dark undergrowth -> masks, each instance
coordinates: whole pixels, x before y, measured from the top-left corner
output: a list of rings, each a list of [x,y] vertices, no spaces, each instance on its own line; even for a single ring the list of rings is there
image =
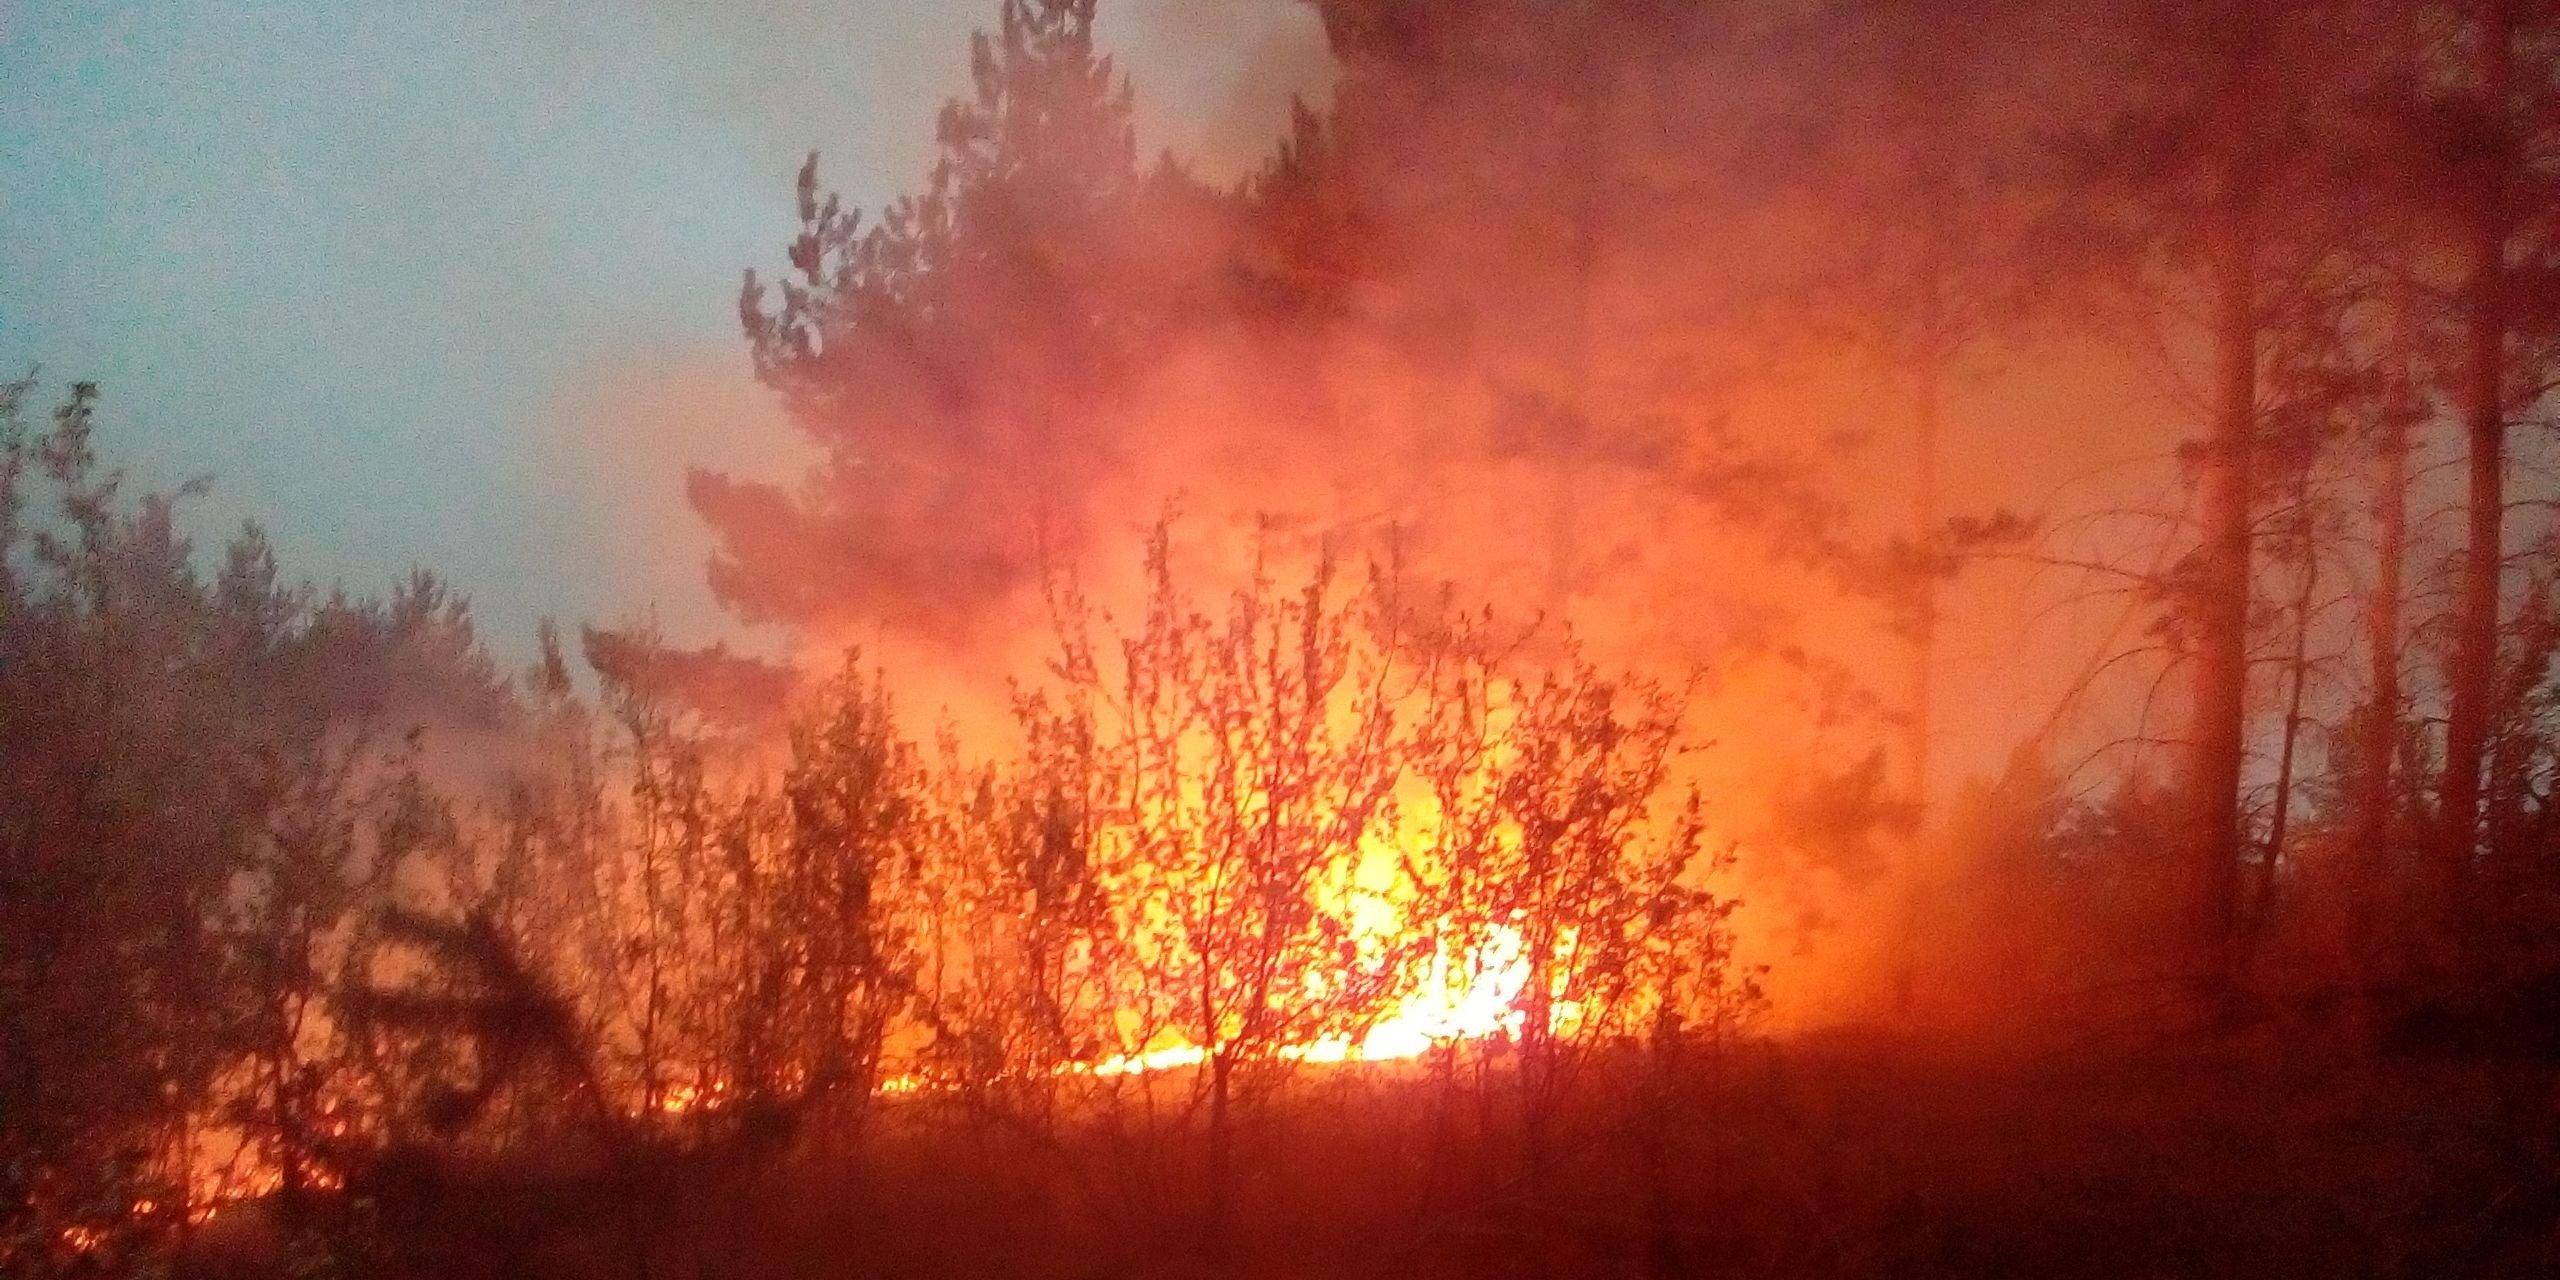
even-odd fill
[[[2560,1132],[2552,1067],[2532,1061],[2377,1054],[2330,1044],[2087,1042],[2029,1047],[1833,1032],[1726,1052],[1685,1066],[1676,1088],[1635,1067],[1587,1077],[1582,1103],[1549,1116],[1535,1147],[1499,1072],[1456,1080],[1421,1067],[1307,1071],[1250,1112],[1224,1215],[1177,1104],[1048,1138],[1021,1124],[953,1124],[937,1102],[905,1102],[872,1117],[859,1142],[801,1140],[788,1158],[648,1188],[528,1186],[407,1213],[331,1265],[381,1276],[925,1277],[1362,1276],[2414,1276],[2560,1274]],[[254,1270],[250,1214],[209,1233],[201,1274]]]

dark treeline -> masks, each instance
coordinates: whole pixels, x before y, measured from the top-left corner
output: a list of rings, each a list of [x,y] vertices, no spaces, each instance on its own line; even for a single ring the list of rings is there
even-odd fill
[[[855,633],[1014,681],[992,725],[907,706],[896,664],[848,651],[818,674],[606,627],[505,671],[442,580],[422,573],[377,600],[289,586],[254,527],[209,570],[178,529],[180,494],[132,496],[92,450],[93,388],[36,422],[32,379],[0,401],[0,1260],[12,1272],[248,1268],[320,1273],[2527,1273],[2560,1265],[2560,1129],[2546,1113],[2560,1051],[2560,607],[2545,432],[2560,355],[2560,10],[2534,0],[1787,2],[1317,0],[1339,80],[1236,182],[1140,151],[1133,86],[1095,40],[1094,0],[1003,0],[920,190],[876,213],[844,206],[809,160],[783,271],[749,274],[738,306],[753,367],[824,456],[802,480],[693,474],[723,603],[823,651]],[[1977,423],[2034,417],[2062,386],[2074,403],[2061,469],[2148,455],[2182,505],[2088,510],[1957,467]],[[2085,669],[2003,634],[2003,670],[1965,672],[1951,656],[1989,590],[2071,614],[2101,645]],[[1794,965],[1906,1040],[1771,1038]],[[2048,720],[1957,738],[1949,723],[2005,682],[2053,690]],[[2032,594],[2057,569],[2109,584],[2103,599]]]
[[[740,658],[671,653],[643,633],[585,632],[594,695],[581,697],[553,632],[527,672],[497,670],[444,585],[422,573],[379,602],[286,587],[254,527],[203,577],[173,518],[181,495],[128,497],[90,448],[95,391],[82,385],[32,432],[9,385],[0,494],[12,516],[5,667],[10,815],[6,1110],[12,1267],[121,1268],[260,1249],[297,1268],[507,1269],[573,1260],[599,1222],[646,1267],[661,1234],[753,1157],[860,1152],[870,1130],[957,1129],[1035,1153],[1084,1139],[1198,1154],[1109,1176],[1110,1195],[1195,1201],[1222,1242],[1238,1117],[1305,1062],[1429,1056],[1448,1097],[1513,1115],[1531,1167],[1590,1064],[1650,1044],[1658,1066],[1747,1022],[1758,995],[1734,962],[1696,797],[1673,786],[1680,691],[1569,660],[1523,664],[1516,629],[1405,589],[1384,567],[1354,587],[1324,563],[1293,588],[1261,573],[1207,606],[1176,586],[1162,533],[1148,556],[1144,620],[1122,635],[1061,587],[1052,678],[1017,694],[1018,752],[989,762],[909,736],[859,657],[796,698],[780,745],[687,704],[763,676]],[[1463,1073],[1457,1032],[1488,1033],[1509,1017],[1503,1074]],[[1459,1003],[1516,970],[1502,994],[1527,1012]]]

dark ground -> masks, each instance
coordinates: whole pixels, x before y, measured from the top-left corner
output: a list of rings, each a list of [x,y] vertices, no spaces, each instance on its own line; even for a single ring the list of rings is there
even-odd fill
[[[566,1197],[544,1190],[417,1213],[381,1233],[372,1265],[402,1275],[512,1274],[681,1277],[1606,1276],[2349,1276],[2560,1275],[2560,1077],[2544,1059],[2398,1052],[2273,1031],[2207,1039],[2114,1036],[1999,1046],[1947,1037],[1834,1032],[1692,1058],[1673,1090],[1635,1063],[1595,1064],[1533,1160],[1507,1076],[1436,1078],[1424,1067],[1312,1070],[1241,1112],[1231,1215],[1215,1230],[1196,1114],[1182,1127],[1183,1082],[1166,1078],[1152,1128],[1133,1099],[1104,1123],[1053,1140],[1005,1122],[959,1123],[936,1103],[902,1103],[874,1117],[860,1143],[807,1143],[786,1162]]]

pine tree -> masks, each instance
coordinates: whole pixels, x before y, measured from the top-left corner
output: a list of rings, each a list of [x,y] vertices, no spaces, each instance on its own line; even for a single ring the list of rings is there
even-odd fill
[[[1171,317],[1196,304],[1196,282],[1163,247],[1200,209],[1201,191],[1170,166],[1146,172],[1137,161],[1131,84],[1095,42],[1093,0],[1003,0],[996,32],[973,38],[970,95],[947,104],[938,122],[939,157],[923,190],[891,205],[874,221],[822,190],[814,154],[798,175],[799,235],[789,248],[790,271],[770,285],[750,270],[739,308],[759,377],[780,392],[796,424],[827,456],[803,492],[696,471],[689,496],[720,538],[711,573],[718,596],[745,617],[795,622],[874,616],[947,635],[968,629],[985,605],[1029,583],[1041,542],[1062,555],[1078,548],[1085,483],[1126,449],[1104,404],[1140,368]]]

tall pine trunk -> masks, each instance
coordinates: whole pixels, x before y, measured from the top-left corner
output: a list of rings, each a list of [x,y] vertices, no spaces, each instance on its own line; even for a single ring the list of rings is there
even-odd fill
[[[2481,774],[2494,700],[2503,545],[2505,252],[2508,235],[2506,158],[2498,149],[2507,136],[2515,19],[2511,0],[2481,0],[2476,34],[2477,90],[2487,130],[2471,188],[2471,264],[2464,292],[2465,359],[2460,391],[2468,448],[2468,524],[2452,654],[2437,886],[2449,941],[2457,941],[2465,912],[2480,809]]]
[[[2398,767],[2405,720],[2404,645],[2410,447],[2420,416],[2416,349],[2419,324],[2417,200],[2412,167],[2401,172],[2382,269],[2385,312],[2380,364],[2382,381],[2376,439],[2369,463],[2369,509],[2374,532],[2375,576],[2364,601],[2363,617],[2368,661],[2367,706],[2356,736],[2353,780],[2347,796],[2348,844],[2346,899],[2349,944],[2375,968],[2388,968],[2402,948],[2381,944],[2380,930],[2400,913],[2388,911],[2385,894],[2401,788]],[[2383,99],[2388,109],[2401,114],[2416,110],[2421,75],[2419,9],[2391,0],[2377,6],[2386,48],[2382,81],[2392,89]]]
[[[2186,784],[2192,812],[2190,865],[2193,923],[2204,981],[2218,987],[2229,980],[2237,925],[2242,840],[2239,795],[2244,758],[2253,468],[2258,364],[2252,176],[2241,146],[2223,146],[2209,229],[2213,299],[2213,427],[2201,459],[2202,542],[2197,583],[2195,677]],[[2251,105],[2246,71],[2235,77],[2234,106]]]
[[[2241,972],[2244,977],[2247,963],[2268,928],[2276,896],[2277,880],[2288,842],[2299,745],[2309,673],[2309,640],[2319,575],[2316,521],[2312,510],[2311,471],[2307,464],[2297,476],[2293,494],[2302,562],[2293,609],[2293,632],[2286,671],[2287,691],[2279,738],[2279,748],[2269,834],[2249,890]]]
[[[2401,259],[2392,266],[2399,278],[2392,284],[2380,432],[2372,462],[2371,497],[2376,536],[2376,570],[2365,611],[2369,663],[2369,702],[2351,804],[2355,883],[2349,888],[2355,905],[2357,938],[2365,938],[2375,921],[2372,907],[2390,851],[2396,788],[2395,768],[2403,714],[2403,633],[2410,436],[2418,416],[2413,374],[2414,288],[2406,276],[2415,268],[2404,239]]]

